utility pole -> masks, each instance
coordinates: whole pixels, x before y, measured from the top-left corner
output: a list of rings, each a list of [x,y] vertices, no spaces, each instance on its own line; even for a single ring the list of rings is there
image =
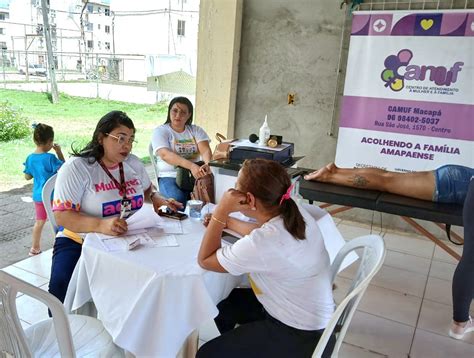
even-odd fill
[[[51,39],[51,34],[49,20],[49,8],[47,4],[46,0],[41,0],[44,33],[46,42],[48,62],[49,73],[51,85],[51,92],[53,105],[54,104],[59,102],[59,98],[56,80],[55,71],[55,64],[54,60]]]

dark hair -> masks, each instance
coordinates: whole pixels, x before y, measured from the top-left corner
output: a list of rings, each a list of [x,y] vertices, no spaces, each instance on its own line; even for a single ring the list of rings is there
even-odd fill
[[[188,98],[184,97],[174,97],[170,102],[168,108],[167,118],[165,124],[171,123],[170,112],[174,104],[178,103],[186,105],[190,114],[190,118],[186,121],[185,125],[191,125],[193,120],[193,106],[191,102]]]
[[[73,156],[86,158],[90,158],[92,162],[101,160],[104,154],[104,150],[102,145],[99,141],[101,135],[105,137],[105,136],[116,128],[122,125],[134,131],[135,133],[135,128],[132,120],[128,117],[126,113],[121,111],[111,111],[102,117],[99,121],[94,131],[92,139],[83,149],[79,150],[72,148],[72,152]]]
[[[284,167],[277,162],[263,159],[252,159],[244,161],[239,179],[240,190],[251,193],[260,200],[265,209],[280,215],[283,217],[284,225],[287,230],[297,239],[304,240],[305,236],[306,224],[295,202],[291,199],[283,200],[280,206],[280,201],[283,196],[291,185],[291,180]]]
[[[43,145],[48,144],[48,142],[54,139],[54,131],[52,127],[48,125],[41,123],[37,123],[39,124],[34,125],[34,128],[33,139],[36,145]]]

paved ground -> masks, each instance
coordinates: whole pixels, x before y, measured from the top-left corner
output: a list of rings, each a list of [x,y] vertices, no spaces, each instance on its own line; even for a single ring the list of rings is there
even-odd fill
[[[0,192],[0,268],[8,266],[28,257],[28,252],[31,245],[31,238],[32,228],[35,222],[35,214],[34,205],[31,201],[32,189],[32,183],[22,187],[8,191]],[[54,236],[48,223],[46,223],[42,234],[41,247],[43,251],[53,247]],[[152,165],[150,164],[146,166],[152,182],[155,182]]]
[[[4,192],[0,192],[0,268],[7,266],[28,257],[28,252],[31,245],[31,234],[35,219],[34,205],[31,201],[32,183],[19,188]],[[53,234],[49,226],[45,226],[42,236],[42,249],[45,250],[52,247],[53,239]]]

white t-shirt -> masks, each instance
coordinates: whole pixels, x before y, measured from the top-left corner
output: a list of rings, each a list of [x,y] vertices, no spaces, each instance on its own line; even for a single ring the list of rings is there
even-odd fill
[[[167,148],[184,158],[193,162],[198,162],[201,158],[197,144],[198,143],[204,141],[210,141],[209,137],[201,127],[194,125],[186,125],[185,130],[181,133],[176,132],[169,124],[164,124],[154,129],[151,141],[154,154],[158,149]],[[158,174],[159,177],[176,177],[176,167],[165,162],[158,156],[156,156],[158,169],[159,173]]]
[[[329,257],[324,244],[323,237],[314,219],[306,210],[299,206],[300,211],[306,223],[306,240],[296,240],[285,228],[282,217],[276,217],[270,220],[260,228],[254,230],[231,246],[225,246],[217,251],[217,258],[220,264],[232,275],[238,275],[249,273],[250,282],[255,295],[270,315],[287,325],[301,330],[318,330],[326,327],[330,319],[335,307],[332,291]]]
[[[74,210],[91,216],[103,218],[120,215],[121,202],[122,198],[114,183],[97,161],[90,164],[87,158],[73,157],[66,161],[64,165],[59,169],[55,187],[53,205],[53,211]],[[144,191],[150,187],[151,182],[143,164],[136,156],[130,155],[123,163],[124,174],[126,186],[127,197],[131,199],[131,213],[141,208],[144,202]],[[120,183],[119,165],[113,168],[108,168],[113,177]],[[58,235],[65,236],[61,231]]]

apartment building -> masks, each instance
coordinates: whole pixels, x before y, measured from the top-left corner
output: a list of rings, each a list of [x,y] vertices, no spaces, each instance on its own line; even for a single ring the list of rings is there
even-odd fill
[[[163,59],[166,65],[173,64],[177,67],[184,67],[185,72],[195,76],[197,53],[197,38],[199,15],[199,0],[142,0],[134,2],[132,7],[130,0],[97,0],[93,1],[69,0],[49,0],[50,6],[49,22],[50,22],[55,65],[59,74],[73,71],[80,72],[90,78],[105,73],[103,78],[117,80],[147,82],[147,76],[155,74],[150,62],[157,64]],[[0,48],[5,48],[4,55],[5,61],[18,69],[24,68],[27,64],[47,65],[47,52],[44,33],[41,0],[0,0]],[[146,61],[151,56],[154,61]]]
[[[185,62],[185,72],[195,76],[197,57],[197,40],[199,17],[199,0],[142,0],[134,2],[132,11],[129,0],[111,0],[110,6],[114,16],[114,24],[115,54],[140,54],[142,58],[136,57],[125,59],[123,65],[124,79],[132,81],[146,81],[147,75],[154,74],[150,64],[160,62],[159,67],[173,68],[170,64],[176,63],[174,68],[178,68]],[[146,61],[150,56],[154,58],[154,61]]]
[[[58,70],[68,71],[77,70],[84,71],[89,67],[95,67],[99,61],[95,58],[102,54],[107,55],[111,53],[110,45],[111,41],[111,21],[109,0],[89,2],[86,7],[82,0],[49,0],[50,6],[49,18],[51,29],[52,44],[55,64]],[[26,66],[26,62],[31,63],[46,64],[46,46],[43,28],[43,18],[41,0],[2,0],[7,10],[5,15],[0,17],[0,23],[3,17],[8,17],[4,24],[6,36],[5,40],[8,51],[8,55],[13,64],[18,67]]]
[[[1,53],[0,60],[0,65],[10,66],[11,64],[6,52],[8,49],[8,41],[7,32],[8,34],[7,26],[5,22],[9,19],[9,8],[7,2],[0,2],[0,55]]]

